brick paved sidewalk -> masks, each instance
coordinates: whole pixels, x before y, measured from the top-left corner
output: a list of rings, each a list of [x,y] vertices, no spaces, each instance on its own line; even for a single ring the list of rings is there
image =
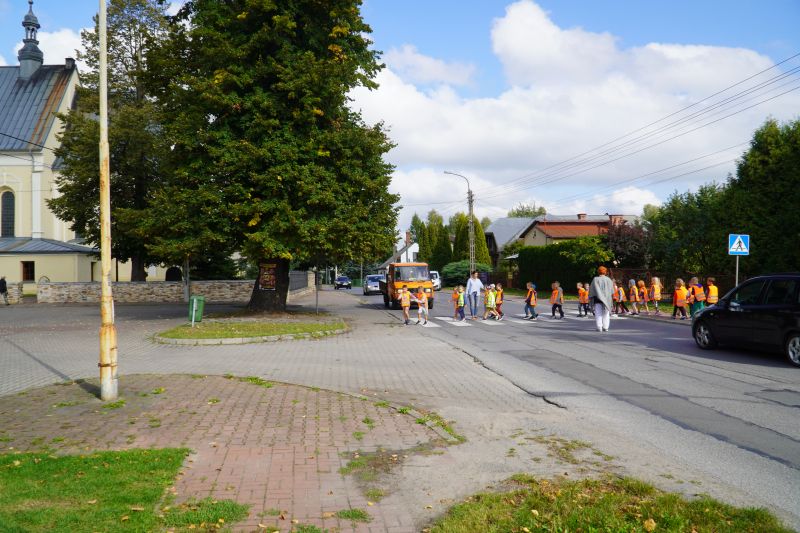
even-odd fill
[[[437,434],[411,417],[384,405],[345,394],[293,385],[254,383],[231,377],[176,375],[128,375],[120,383],[123,406],[111,410],[96,398],[96,385],[86,382],[47,386],[0,398],[0,451],[53,449],[55,453],[78,453],[90,450],[141,448],[188,447],[193,451],[176,480],[175,492],[180,502],[190,498],[232,499],[252,506],[247,520],[235,526],[236,531],[289,531],[304,523],[337,531],[415,532],[408,511],[384,502],[368,502],[364,485],[338,472],[356,455],[385,450],[400,452],[439,440]],[[337,510],[360,509],[370,514],[371,522],[358,524],[336,518]],[[392,487],[381,487],[389,495]]]

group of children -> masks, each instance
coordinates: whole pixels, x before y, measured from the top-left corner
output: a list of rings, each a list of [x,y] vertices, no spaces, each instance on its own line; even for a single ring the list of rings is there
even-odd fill
[[[418,288],[416,293],[412,293],[407,287],[407,285],[404,285],[400,288],[398,298],[403,314],[404,324],[409,326],[410,320],[409,314],[412,301],[417,304],[417,319],[416,324],[420,324],[427,325],[428,321],[428,297],[421,286]]]
[[[623,283],[619,280],[614,280],[614,291],[613,296],[614,306],[613,315],[626,314],[637,315],[641,313],[650,314],[650,302],[654,308],[654,314],[661,314],[659,305],[663,298],[662,293],[666,292],[665,288],[658,277],[652,277],[649,288],[642,279],[638,281],[631,279],[628,283],[628,291],[626,295]],[[692,316],[707,304],[716,304],[719,299],[719,293],[713,277],[706,278],[706,287],[696,277],[691,277],[688,288],[682,278],[676,279],[672,298],[673,311],[672,318],[677,319],[679,314],[682,321],[687,319],[687,307],[689,308],[688,315]],[[630,309],[626,306],[626,301],[631,304]]]
[[[484,299],[485,311],[482,320],[492,319],[497,320],[502,320],[505,316],[502,310],[504,292],[501,283],[487,285],[484,290]],[[452,295],[452,299],[454,304],[454,320],[459,321],[465,321],[465,303],[466,297],[464,285],[459,285],[454,288]],[[472,320],[477,320],[478,316],[471,316]]]
[[[626,293],[624,284],[619,280],[614,280],[612,316],[616,316],[625,314],[638,315],[642,313],[650,315],[650,303],[652,303],[655,315],[661,314],[659,306],[666,290],[658,277],[652,277],[649,286],[642,280],[629,280]],[[681,278],[676,279],[672,298],[673,312],[671,318],[684,320],[693,315],[707,304],[716,304],[719,299],[719,293],[713,277],[707,278],[705,287],[697,277],[691,277],[688,287]],[[416,324],[428,324],[428,296],[421,287],[414,295],[403,285],[398,298],[403,312],[404,322],[407,326],[410,322],[409,312],[412,301],[418,305],[418,318]],[[504,292],[501,283],[487,285],[484,294],[485,311],[482,319],[504,320],[505,315],[502,310]],[[552,319],[564,319],[564,294],[559,282],[555,281],[551,285],[550,299]],[[526,319],[536,321],[538,316],[536,309],[538,296],[535,283],[527,282],[524,313]],[[464,285],[457,285],[452,294],[454,309],[454,320],[466,321],[465,310],[466,297]],[[594,315],[589,300],[589,283],[577,283],[579,317]],[[473,321],[479,317],[473,316]]]

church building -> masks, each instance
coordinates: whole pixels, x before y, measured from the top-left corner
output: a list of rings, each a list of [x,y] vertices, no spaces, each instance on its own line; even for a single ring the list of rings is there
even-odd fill
[[[8,283],[25,282],[27,292],[39,281],[66,282],[81,282],[100,281],[99,260],[96,249],[85,245],[70,228],[68,223],[60,220],[48,209],[47,200],[58,196],[55,179],[59,171],[59,161],[54,151],[59,145],[57,137],[63,126],[56,114],[65,113],[74,106],[79,78],[75,60],[67,57],[61,64],[44,64],[44,55],[38,45],[37,35],[40,25],[29,0],[29,10],[23,20],[24,34],[23,45],[18,54],[19,66],[0,66],[0,276],[6,276]],[[120,262],[112,267],[112,281],[126,281],[130,279],[130,266]],[[163,269],[151,267],[151,279],[163,279]]]

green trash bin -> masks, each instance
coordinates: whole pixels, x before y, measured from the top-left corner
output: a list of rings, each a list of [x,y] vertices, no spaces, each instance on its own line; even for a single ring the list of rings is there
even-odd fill
[[[205,296],[195,295],[191,295],[189,302],[189,321],[193,324],[196,322],[201,322],[204,309],[205,300]]]

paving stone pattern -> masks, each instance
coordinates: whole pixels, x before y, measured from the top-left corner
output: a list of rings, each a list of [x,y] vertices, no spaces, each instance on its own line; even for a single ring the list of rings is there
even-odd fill
[[[357,452],[371,452],[380,449],[404,450],[438,439],[436,434],[407,414],[346,394],[285,384],[268,387],[218,376],[156,375],[126,376],[120,391],[126,403],[117,409],[107,409],[96,397],[94,383],[51,385],[0,399],[0,447],[13,451],[51,449],[58,453],[79,453],[91,450],[139,448],[187,447],[193,451],[176,479],[175,492],[179,502],[192,498],[232,499],[252,506],[248,519],[236,525],[236,531],[263,531],[259,524],[285,532],[302,523],[343,531],[416,531],[407,512],[391,504],[368,501],[352,478],[338,473]],[[346,509],[365,509],[373,519],[368,524],[354,524],[331,515]]]

